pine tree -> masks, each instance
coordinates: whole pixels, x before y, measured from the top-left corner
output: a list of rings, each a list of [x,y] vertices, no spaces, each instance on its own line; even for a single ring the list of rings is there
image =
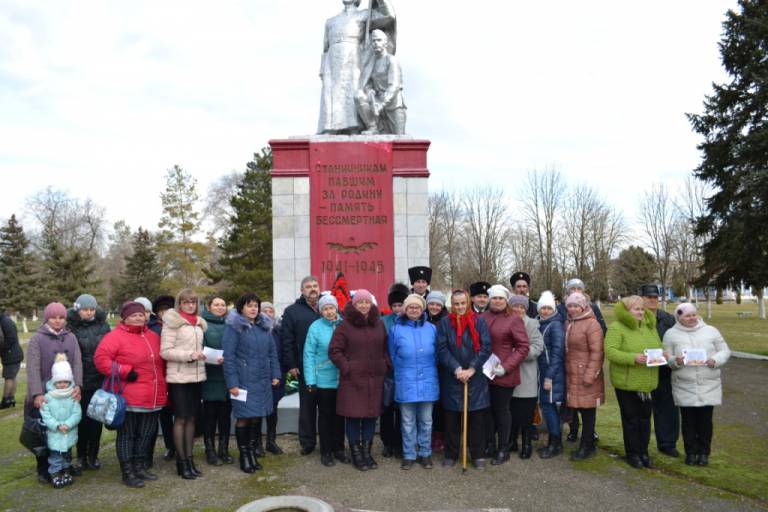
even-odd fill
[[[204,243],[196,242],[193,238],[199,230],[200,220],[197,205],[199,198],[197,190],[197,180],[179,166],[175,166],[166,172],[166,190],[161,195],[163,211],[159,225],[161,230],[158,246],[161,266],[167,271],[164,281],[164,287],[175,290],[184,287],[195,287],[201,285],[203,276],[201,271],[208,249]]]
[[[707,201],[707,212],[697,220],[697,233],[708,238],[703,247],[705,279],[713,281],[719,288],[729,283],[738,285],[741,281],[756,288],[760,297],[768,281],[768,158],[768,32],[768,3],[764,0],[738,0],[739,12],[729,10],[726,15],[723,36],[719,45],[722,63],[730,78],[726,84],[713,84],[714,92],[705,98],[703,114],[688,114],[693,130],[705,138],[698,146],[702,153],[702,160],[693,175],[713,186],[715,192]],[[761,299],[761,317],[765,314]]]
[[[53,231],[46,226],[42,234],[42,247],[43,251],[42,266],[42,296],[38,300],[40,304],[58,301],[66,305],[72,303],[79,294],[88,293],[99,296],[98,287],[99,283],[95,276],[95,263],[88,252],[77,247],[64,247],[60,242]]]
[[[234,212],[230,219],[230,224],[227,234],[219,240],[219,247],[222,253],[216,269],[207,269],[206,273],[214,284],[223,284],[223,296],[231,301],[247,291],[253,291],[263,297],[270,297],[272,293],[272,237],[271,176],[272,156],[269,148],[263,148],[260,153],[254,154],[254,160],[248,163],[245,173],[236,193],[230,201]]]
[[[37,299],[39,295],[39,283],[35,258],[29,250],[30,243],[14,214],[10,218],[6,226],[0,229],[0,288],[2,292],[0,296],[0,311],[10,311],[26,316],[31,314],[38,304]]]
[[[656,282],[656,264],[653,256],[640,247],[635,246],[631,246],[622,250],[614,264],[613,290],[615,294],[624,296],[637,294],[641,285],[648,284]]]
[[[116,286],[114,298],[117,303],[121,303],[127,300],[131,300],[139,296],[143,296],[151,298],[160,294],[164,291],[161,285],[163,274],[159,264],[155,244],[149,232],[139,228],[133,237],[132,254],[125,257],[125,267]]]

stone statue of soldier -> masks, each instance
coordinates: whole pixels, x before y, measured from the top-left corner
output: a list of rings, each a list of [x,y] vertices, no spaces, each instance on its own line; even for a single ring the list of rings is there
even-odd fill
[[[377,29],[372,31],[371,36],[372,47],[374,54],[363,70],[360,83],[361,87],[356,96],[357,111],[365,126],[364,134],[396,134],[401,135],[405,133],[406,115],[406,108],[402,93],[402,72],[397,58],[388,52],[388,36],[382,31]]]
[[[327,20],[325,26],[323,51],[320,74],[322,80],[321,103],[318,130],[319,134],[355,134],[364,129],[359,117],[356,102],[357,93],[361,88],[361,76],[368,63],[373,59],[371,47],[367,44],[371,29],[382,29],[388,36],[389,52],[395,54],[396,30],[396,19],[393,7],[389,0],[371,0],[371,9],[359,9],[360,0],[343,0],[344,10],[339,14]]]

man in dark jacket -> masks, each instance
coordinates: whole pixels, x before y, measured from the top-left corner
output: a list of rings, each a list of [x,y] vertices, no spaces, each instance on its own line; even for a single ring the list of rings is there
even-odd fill
[[[652,393],[653,418],[657,447],[660,452],[671,457],[678,457],[679,453],[676,447],[680,429],[679,410],[674,403],[671,382],[671,369],[665,365],[659,367],[659,385]],[[659,338],[663,340],[664,335],[668,329],[675,325],[675,320],[673,316],[662,309],[659,309],[659,287],[650,283],[640,287],[640,294],[644,301],[645,307],[654,313],[656,317],[656,325]]]
[[[23,352],[19,343],[15,322],[9,317],[0,312],[0,360],[3,366],[2,377],[4,379],[3,392],[3,397],[0,403],[0,409],[15,407],[16,378],[20,368],[20,364],[24,357]]]
[[[318,279],[313,276],[307,276],[301,282],[301,296],[290,306],[285,309],[282,319],[281,334],[283,357],[283,361],[291,374],[299,380],[299,439],[302,455],[307,455],[313,452],[316,446],[317,420],[317,394],[309,392],[300,370],[303,366],[303,353],[306,336],[310,326],[316,319],[320,318],[317,305],[320,294]]]
[[[488,308],[489,302],[488,290],[491,286],[491,283],[480,281],[471,284],[469,288],[473,311],[478,314],[485,312]]]
[[[425,266],[416,266],[408,269],[409,277],[412,288],[411,287],[411,292],[419,295],[426,299],[426,297],[430,291],[429,287],[431,282],[432,272],[432,268]]]
[[[537,303],[530,298],[530,287],[531,279],[529,273],[518,271],[513,273],[510,279],[510,283],[512,287],[512,293],[516,295],[523,295],[529,298],[528,307],[526,313],[530,318],[536,318],[538,315]]]

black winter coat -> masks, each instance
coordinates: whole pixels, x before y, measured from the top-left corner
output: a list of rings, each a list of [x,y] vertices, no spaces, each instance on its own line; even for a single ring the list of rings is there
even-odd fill
[[[461,348],[457,347],[456,332],[451,326],[449,316],[445,316],[437,326],[437,345],[440,383],[440,394],[443,407],[447,410],[457,412],[463,411],[463,390],[464,386],[455,376],[455,370],[459,365],[462,369],[475,368],[475,373],[469,381],[468,392],[468,409],[472,411],[484,409],[490,407],[488,380],[483,373],[483,366],[491,354],[491,339],[487,325],[482,318],[477,318],[477,328],[480,338],[480,350],[475,354],[469,329],[463,332]]]
[[[19,343],[16,325],[12,319],[4,314],[0,314],[0,360],[4,366],[8,366],[18,364],[24,359],[24,355]]]
[[[109,325],[106,321],[106,314],[102,309],[97,308],[96,313],[92,321],[87,322],[81,319],[78,314],[74,309],[70,308],[67,314],[67,327],[76,337],[81,351],[83,370],[83,390],[95,390],[102,386],[104,380],[104,376],[96,368],[94,361],[94,355],[98,346],[102,339],[111,329]]]
[[[284,311],[280,332],[280,337],[282,342],[283,364],[289,369],[297,368],[303,370],[303,352],[307,333],[311,324],[322,315],[312,308],[302,295],[295,302]]]
[[[659,339],[664,340],[664,335],[668,329],[672,328],[676,322],[674,316],[661,309],[656,309],[656,327]],[[667,365],[663,365],[659,367],[659,380],[671,382],[671,368]],[[669,389],[666,385],[663,389]]]

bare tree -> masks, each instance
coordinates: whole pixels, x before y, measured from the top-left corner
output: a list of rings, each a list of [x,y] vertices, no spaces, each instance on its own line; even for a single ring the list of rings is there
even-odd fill
[[[535,267],[538,259],[536,234],[529,229],[524,223],[518,222],[511,228],[510,233],[509,255],[511,266],[516,269],[531,269]]]
[[[208,232],[214,239],[218,239],[223,236],[230,224],[230,218],[233,216],[234,212],[230,202],[233,196],[237,193],[239,185],[243,182],[243,173],[238,171],[232,171],[229,173],[221,176],[209,185],[206,196],[203,209],[202,216],[203,221],[206,222],[209,228]]]
[[[703,262],[701,250],[704,240],[696,234],[695,229],[696,220],[706,213],[706,198],[710,191],[705,182],[688,177],[678,195],[675,204],[679,219],[675,224],[673,233],[674,241],[673,248],[675,259],[681,274],[684,278],[689,299],[698,302],[698,294],[695,293],[694,286],[701,273],[701,266]]]
[[[462,275],[464,284],[480,279],[496,282],[500,281],[503,270],[510,230],[504,193],[501,188],[483,187],[473,189],[462,195],[462,203],[464,216],[463,231],[463,237],[467,258],[466,272]]]
[[[621,213],[605,203],[600,203],[591,222],[591,237],[589,246],[588,259],[591,270],[591,286],[593,294],[598,301],[603,297],[607,297],[610,291],[610,280],[611,262],[620,249],[622,244],[626,242],[626,236],[627,228],[623,217]]]
[[[535,232],[537,237],[539,261],[538,270],[538,280],[542,282],[545,288],[550,289],[555,285],[554,263],[555,259],[555,238],[557,227],[557,212],[562,203],[565,190],[565,183],[559,172],[553,168],[542,171],[532,171],[528,173],[527,181],[523,185],[520,198],[523,203],[530,229]]]
[[[647,247],[655,257],[658,277],[662,288],[662,308],[666,305],[667,286],[673,253],[675,216],[675,207],[666,187],[662,184],[654,184],[651,189],[645,192],[641,201],[641,227],[644,234]]]
[[[460,264],[462,252],[459,246],[464,214],[462,208],[462,199],[457,191],[441,191],[430,196],[429,210],[430,228],[430,265],[437,274],[437,283],[451,287],[459,285]]]
[[[598,199],[597,194],[591,187],[582,184],[575,187],[566,197],[563,218],[564,236],[567,243],[567,250],[571,258],[575,275],[584,280],[590,280],[588,261],[592,236],[592,224],[602,207]]]

